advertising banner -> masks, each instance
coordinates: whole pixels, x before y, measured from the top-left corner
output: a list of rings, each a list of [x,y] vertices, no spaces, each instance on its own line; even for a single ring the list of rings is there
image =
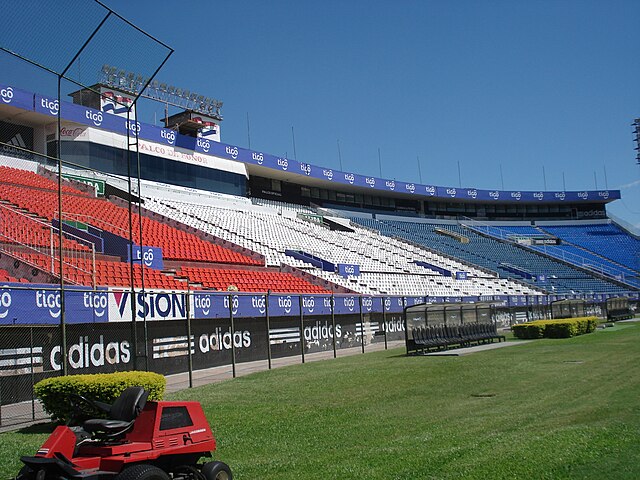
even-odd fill
[[[108,294],[108,301],[109,321],[114,322],[130,322],[132,319],[132,301],[136,320],[141,321],[145,320],[149,321],[164,320],[183,319],[187,318],[187,303],[186,292],[165,292],[161,291],[147,290],[143,293],[137,292],[134,300],[130,291],[125,290],[111,289]]]
[[[158,247],[147,246],[141,247],[137,245],[133,245],[133,261],[143,264],[147,267],[158,270],[162,270],[164,267],[162,251],[162,248]]]
[[[346,278],[349,276],[354,276],[356,277],[360,275],[360,269],[359,265],[353,264],[346,264],[339,263],[337,266],[337,273],[342,276]]]
[[[2,142],[0,153],[12,157],[30,160],[34,159],[33,149],[34,151],[34,130],[30,127],[0,121],[0,142]]]
[[[12,288],[8,285],[4,285],[0,290],[0,323],[7,325],[32,324],[54,324],[60,322],[61,308],[61,297],[60,290],[51,285],[29,284],[29,289]],[[93,292],[88,288],[74,286],[74,290],[65,290],[66,323],[84,323],[105,322],[109,321],[109,315],[106,288],[100,288],[97,292]]]
[[[10,106],[26,110],[33,110],[34,106],[34,94],[20,89],[10,85],[0,83],[0,104]]]
[[[134,97],[126,93],[119,91],[115,91],[107,87],[102,86],[100,89],[100,103],[101,111],[126,118],[130,109],[129,118],[135,118],[135,110]]]

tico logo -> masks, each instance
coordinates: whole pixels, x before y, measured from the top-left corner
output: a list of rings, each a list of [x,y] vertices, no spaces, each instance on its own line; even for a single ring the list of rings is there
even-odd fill
[[[261,296],[252,296],[251,299],[252,308],[257,309],[260,314],[264,314],[266,311],[266,302],[265,297]]]
[[[355,297],[346,297],[344,298],[343,299],[343,305],[351,312],[353,312],[355,308]]]
[[[57,115],[59,111],[60,106],[58,100],[52,101],[48,99],[44,98],[41,98],[41,107],[44,109],[48,110],[51,115]]]
[[[163,138],[170,145],[174,145],[176,140],[176,132],[172,130],[165,129],[161,129],[161,138]]]
[[[88,309],[92,309],[96,317],[103,317],[107,311],[108,303],[108,298],[106,293],[85,292],[83,295],[83,303],[84,307]]]
[[[206,316],[210,314],[212,301],[210,296],[206,295],[196,294],[194,298],[195,307],[202,310],[202,313]]]
[[[7,317],[12,301],[11,293],[7,290],[8,286],[4,285],[2,289],[0,296],[0,319]]]
[[[0,97],[4,103],[11,103],[12,100],[14,95],[13,88],[11,87],[6,87],[8,88],[1,89],[0,92]]]
[[[208,153],[210,149],[211,145],[208,139],[198,138],[196,142],[197,147],[199,147],[204,153]]]
[[[285,313],[288,314],[291,312],[292,306],[292,301],[291,296],[288,296],[284,297],[278,297],[278,307],[284,309]]]
[[[86,110],[86,118],[91,121],[97,127],[101,125],[103,121],[103,116],[102,112],[96,112],[92,110]]]
[[[36,290],[35,295],[36,308],[41,308],[47,310],[51,317],[56,319],[60,317],[61,311],[61,297],[59,292],[49,292],[45,290]]]
[[[302,300],[302,305],[306,312],[310,314],[314,312],[315,305],[315,301],[314,297],[303,297]]]
[[[233,295],[231,299],[231,311],[234,316],[238,313],[239,305],[239,299],[237,295]],[[229,297],[225,295],[223,304],[225,309],[228,311],[230,307]]]
[[[257,162],[258,165],[262,165],[264,161],[264,155],[261,153],[256,152],[252,152],[252,159]]]
[[[373,306],[373,299],[370,297],[363,297],[361,301],[363,310],[369,312],[372,310]]]

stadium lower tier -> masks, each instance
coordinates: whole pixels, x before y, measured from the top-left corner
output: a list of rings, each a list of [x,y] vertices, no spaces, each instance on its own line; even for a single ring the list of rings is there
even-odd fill
[[[185,290],[189,288],[202,288],[222,291],[233,290],[244,292],[265,292],[269,290],[278,293],[291,293],[326,294],[330,292],[326,289],[285,272],[256,270],[198,267],[182,267],[165,273],[139,264],[133,264],[133,279],[135,288],[143,288],[170,290]],[[63,269],[65,280],[76,285],[87,286],[129,287],[131,283],[130,263],[102,260],[93,261],[89,258],[79,258],[65,257]],[[43,254],[14,252],[15,256],[42,270],[59,278],[59,260]],[[0,280],[4,272],[9,279],[3,281],[19,281],[3,270],[0,270]]]
[[[476,227],[454,222],[441,222],[390,216],[365,218],[344,212],[326,213],[288,203],[255,201],[242,197],[203,194],[143,183],[142,197],[145,201],[139,215],[122,206],[122,201],[96,198],[63,183],[63,217],[77,234],[81,229],[101,237],[101,248],[115,239],[127,243],[131,224],[134,243],[158,248],[169,268],[134,265],[133,280],[135,287],[183,290],[191,286],[214,289],[252,292],[325,293],[341,285],[346,291],[374,295],[461,296],[559,294],[580,293],[621,293],[633,288],[639,272],[631,261],[637,253],[632,251],[612,259],[604,257],[604,251],[593,252],[587,249],[589,242],[580,240],[578,224],[563,233],[556,229],[512,226],[513,235],[564,235],[575,240],[566,248],[581,249],[593,260],[599,258],[624,270],[627,283],[590,271],[589,265],[577,265],[497,236],[494,230],[480,231]],[[36,173],[0,167],[5,175],[0,182],[0,234],[5,250],[55,276],[60,274],[58,261],[51,259],[59,247],[55,220],[58,216],[57,182]],[[64,239],[65,265],[62,273],[68,282],[80,285],[129,287],[132,277],[127,259],[101,249],[86,239],[77,237]],[[638,241],[616,227],[587,230],[585,226],[585,236],[614,238],[621,249],[634,250]],[[295,273],[282,273],[284,265]]]

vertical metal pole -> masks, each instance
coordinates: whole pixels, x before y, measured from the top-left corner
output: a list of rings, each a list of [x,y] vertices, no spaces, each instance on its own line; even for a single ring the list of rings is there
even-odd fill
[[[145,290],[145,282],[144,261],[142,260],[144,240],[143,235],[142,215],[141,182],[141,168],[139,146],[139,132],[137,128],[138,122],[137,108],[134,113],[135,143],[135,150],[137,166],[136,165],[137,185],[138,207],[138,224],[141,253],[141,259],[140,263],[141,273],[141,288],[144,293]],[[146,309],[144,309],[143,322],[143,331],[145,371],[149,371],[148,348],[148,329]],[[131,109],[135,103],[128,108],[128,121]],[[130,123],[128,125],[128,131],[132,129]]]
[[[293,149],[294,156],[294,160],[297,160],[296,144],[295,139],[294,128],[292,125],[291,129],[292,133]]]
[[[92,288],[95,289],[96,287],[96,273],[95,254],[95,243],[92,248]]]
[[[50,270],[52,274],[55,274],[55,262],[54,241],[54,237],[53,228],[50,228],[50,248],[51,266],[51,270]]]
[[[403,305],[402,315],[404,327],[405,345],[406,353],[408,356],[409,352],[409,344],[408,340],[409,340],[408,328],[407,311],[406,306]]]
[[[231,335],[231,344],[232,366],[232,375],[234,379],[236,376],[236,361],[234,339],[235,327],[233,311],[233,296],[228,294],[229,310],[230,323]]]
[[[64,291],[63,250],[62,219],[63,221],[62,200],[62,168],[60,128],[61,130],[61,83],[62,77],[58,76],[57,92],[59,108],[57,115],[57,131],[56,135],[57,139],[58,173],[58,200],[59,222],[59,244],[58,251],[59,255],[60,281],[60,304],[61,308],[60,321],[61,347],[61,358],[62,364],[61,375],[66,376],[68,372],[68,368],[66,328],[65,299]]]
[[[132,198],[131,166],[130,137],[130,128],[127,128],[127,149],[125,154],[127,166],[127,182],[129,198],[128,201],[128,212],[129,240],[128,244],[129,264],[129,275],[131,298],[132,344],[133,342],[133,364],[135,369],[138,369],[138,337],[136,311],[136,297],[134,269],[133,246],[133,221]],[[144,290],[142,293],[143,302],[146,300]],[[130,109],[127,113],[127,122],[129,122]]]
[[[361,328],[361,347],[362,353],[365,353],[365,338],[364,340],[365,332],[364,317],[363,313],[362,304],[362,296],[358,296],[359,304],[359,312]]]
[[[267,336],[267,351],[268,365],[269,371],[272,367],[272,356],[271,345],[270,322],[269,305],[271,292],[272,291],[268,290],[265,296],[265,312]]]
[[[248,144],[248,148],[250,151],[251,147],[251,143],[250,128],[249,113],[248,110],[246,115],[247,117],[247,128]]]
[[[304,338],[304,322],[302,304],[302,295],[299,295],[299,307],[300,311],[299,315],[300,321],[300,334],[299,336],[300,342],[301,360],[304,365],[305,362],[305,353],[304,349],[305,345]]]
[[[191,317],[190,313],[191,311],[190,307],[191,303],[191,291],[187,289],[186,298],[186,305],[187,315],[186,319],[187,333],[188,362],[188,368],[189,388],[193,388],[193,359],[191,347],[191,340],[192,336],[191,327]],[[195,347],[195,341],[194,344]]]
[[[31,398],[32,416],[32,420],[35,420],[35,398],[34,393],[35,377],[33,363],[34,359],[33,354],[33,327],[30,327],[30,364],[31,366],[30,370],[31,376]]]
[[[336,339],[336,331],[335,310],[335,306],[334,295],[332,292],[331,297],[331,310],[332,332],[332,336],[333,352],[334,360],[337,356]]]
[[[385,306],[384,297],[382,297],[382,323],[383,327],[384,337],[385,350],[388,350],[387,329],[386,313]]]

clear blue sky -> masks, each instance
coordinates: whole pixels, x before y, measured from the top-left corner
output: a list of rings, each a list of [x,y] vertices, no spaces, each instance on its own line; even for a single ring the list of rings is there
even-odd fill
[[[300,1],[213,1],[103,0],[107,5],[176,50],[156,78],[224,101],[222,141],[247,147],[247,112],[253,149],[293,158],[292,125],[295,130],[297,160],[339,169],[337,142],[339,138],[344,170],[369,175],[379,175],[378,151],[380,147],[383,177],[419,182],[417,160],[419,156],[423,183],[458,186],[457,161],[460,165],[463,187],[501,188],[500,165],[506,189],[542,190],[544,166],[548,190],[561,189],[564,171],[567,190],[595,189],[605,187],[605,168],[608,188],[622,190],[623,199],[610,205],[610,211],[640,228],[640,166],[636,165],[630,122],[640,116],[640,57],[637,40],[640,27],[640,0],[432,1],[327,0],[322,2]]]

